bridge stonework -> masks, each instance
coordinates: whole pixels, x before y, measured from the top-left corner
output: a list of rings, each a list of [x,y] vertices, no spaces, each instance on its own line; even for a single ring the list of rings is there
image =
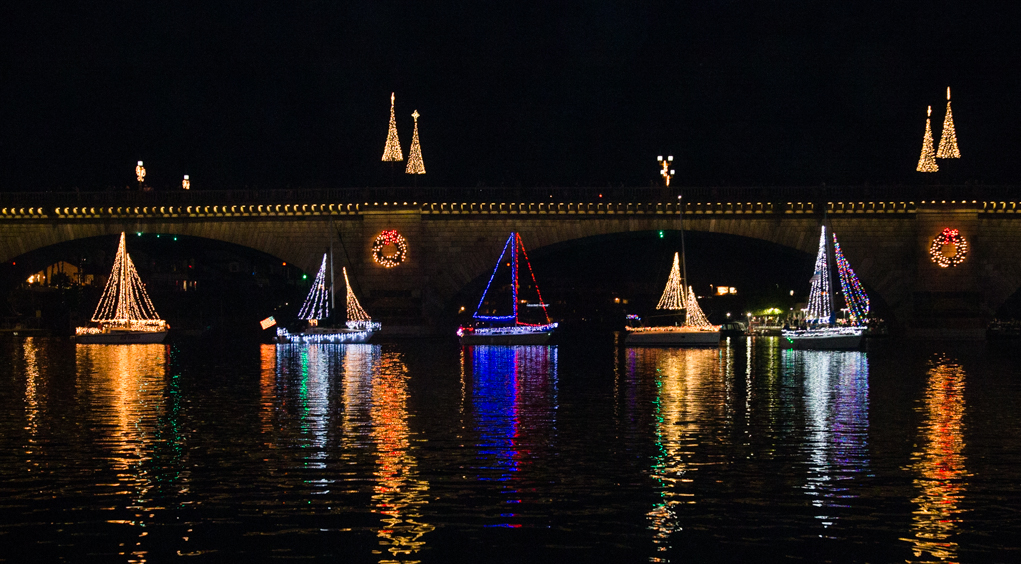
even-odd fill
[[[364,301],[410,323],[430,323],[450,314],[451,299],[469,282],[487,273],[509,232],[519,231],[531,252],[546,246],[592,236],[628,232],[678,229],[678,206],[670,204],[392,204],[388,205],[332,204],[281,206],[198,206],[192,207],[28,210],[0,214],[0,258],[6,265],[25,253],[76,239],[136,231],[163,233],[220,240],[259,250],[313,273],[334,234],[337,267],[347,263]],[[868,289],[886,303],[898,324],[919,335],[976,336],[1000,306],[1021,286],[1021,214],[1014,215],[1015,204],[990,202],[908,204],[826,202],[778,207],[771,203],[687,205],[683,221],[687,230],[747,236],[815,255],[823,206],[845,254]],[[957,268],[939,268],[929,258],[929,245],[944,227],[957,227],[970,243],[969,258]],[[384,230],[395,229],[409,242],[407,261],[394,268],[384,268],[372,260],[372,242]]]

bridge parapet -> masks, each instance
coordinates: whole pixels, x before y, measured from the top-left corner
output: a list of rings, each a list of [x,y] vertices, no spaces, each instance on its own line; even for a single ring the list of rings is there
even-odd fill
[[[251,217],[280,219],[329,216],[356,216],[368,213],[393,212],[415,212],[425,215],[592,215],[676,215],[683,209],[685,215],[759,215],[820,214],[824,211],[836,215],[877,214],[915,214],[921,206],[928,209],[969,209],[981,214],[1006,214],[1010,216],[1021,213],[1021,201],[970,200],[872,201],[696,201],[689,200],[661,202],[423,202],[392,201],[357,203],[320,202],[301,203],[160,205],[56,206],[0,206],[0,222],[15,220],[136,219],[176,218],[180,219],[245,218]]]

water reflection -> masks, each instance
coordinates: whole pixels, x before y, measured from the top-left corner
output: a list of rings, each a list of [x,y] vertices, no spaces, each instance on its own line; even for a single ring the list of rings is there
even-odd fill
[[[520,509],[515,507],[523,502],[519,485],[522,471],[536,460],[547,457],[555,440],[556,430],[558,348],[544,346],[472,346],[463,348],[462,367],[470,392],[473,426],[478,434],[478,481],[506,482],[501,491],[507,508],[498,515],[498,523],[489,526],[520,527]]]
[[[327,446],[329,425],[331,374],[334,370],[333,366],[336,361],[335,348],[329,345],[302,346],[298,345],[279,345],[275,356],[277,372],[280,381],[290,393],[298,424],[299,438],[296,446],[300,449],[304,482],[310,486],[312,494],[328,493],[330,480],[324,478],[322,472],[316,472],[326,468]],[[269,352],[264,351],[264,365]]]
[[[77,376],[80,387],[85,389],[92,404],[91,412],[97,420],[95,429],[100,437],[97,442],[105,452],[105,459],[116,474],[116,490],[108,495],[127,496],[131,499],[126,508],[132,515],[127,519],[114,519],[107,522],[138,527],[138,539],[133,546],[125,546],[120,554],[128,556],[128,562],[144,562],[149,559],[151,550],[143,542],[148,533],[146,527],[157,522],[157,512],[164,509],[168,496],[185,492],[184,479],[180,472],[184,446],[178,423],[179,397],[176,391],[176,382],[172,381],[173,389],[168,389],[168,347],[160,344],[138,344],[134,345],[80,345],[76,346]]]
[[[25,401],[26,429],[29,433],[29,443],[34,445],[41,415],[41,395],[39,389],[42,382],[38,363],[39,352],[36,337],[27,337],[23,344],[23,357],[25,365],[24,369],[26,378],[25,395]],[[31,447],[26,454],[33,454]]]
[[[262,350],[263,381],[260,386],[264,405],[275,405],[277,411],[293,410],[299,429],[297,445],[303,452],[301,471],[312,495],[330,493],[337,478],[353,483],[364,482],[366,476],[356,474],[360,455],[372,455],[372,509],[381,515],[377,534],[382,550],[374,550],[382,563],[415,562],[407,559],[425,546],[424,535],[436,527],[423,521],[423,508],[428,502],[429,483],[419,477],[417,457],[413,456],[415,435],[409,427],[408,398],[408,370],[399,353],[383,351],[380,346],[362,344],[340,345],[266,345]],[[341,394],[339,456],[344,465],[336,469],[328,468],[328,462],[336,451],[331,445],[330,434],[333,430],[331,400],[336,392],[335,380],[340,380]],[[266,372],[269,366],[275,366],[276,384],[268,382]],[[267,412],[262,417],[264,426],[282,416]],[[280,401],[288,396],[294,398],[290,401]]]
[[[418,476],[417,460],[411,453],[411,433],[408,422],[408,371],[399,353],[383,353],[373,378],[371,418],[373,425],[372,436],[377,446],[378,458],[373,499],[382,518],[383,525],[379,531],[380,543],[395,558],[414,554],[426,544],[422,537],[436,527],[422,521],[422,508],[428,501],[426,495],[430,485]],[[397,562],[397,560],[381,560],[381,562]]]
[[[918,451],[913,453],[911,469],[916,475],[914,482],[918,495],[911,501],[917,505],[912,522],[913,539],[905,539],[913,544],[913,555],[920,562],[957,561],[958,543],[953,540],[960,523],[961,504],[967,484],[966,477],[963,430],[965,374],[963,367],[955,361],[940,355],[933,361],[927,374],[928,380],[925,395],[921,404],[916,410],[922,413],[923,420],[919,428]]]
[[[697,503],[697,490],[694,486],[695,472],[702,466],[713,463],[705,453],[698,453],[705,444],[723,440],[729,417],[728,403],[731,386],[727,381],[733,367],[729,349],[677,349],[629,348],[626,352],[628,380],[655,373],[655,396],[653,400],[655,423],[655,452],[650,471],[655,483],[660,499],[647,514],[650,529],[654,532],[653,540],[657,554],[670,551],[672,534],[682,530],[679,513],[683,506]],[[667,561],[656,555],[652,562]]]
[[[804,488],[817,512],[815,516],[826,528],[837,523],[840,510],[850,507],[850,501],[860,495],[851,489],[868,474],[870,465],[868,436],[869,432],[869,367],[867,354],[859,351],[804,351],[784,350],[784,368],[803,380],[806,427],[804,446],[808,456],[808,475]]]

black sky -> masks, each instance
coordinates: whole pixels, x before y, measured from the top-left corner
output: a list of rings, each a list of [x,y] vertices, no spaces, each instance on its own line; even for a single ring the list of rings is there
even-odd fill
[[[1007,3],[952,1],[907,2],[685,1],[655,3],[596,0],[581,2],[330,2],[25,2],[3,8],[0,42],[0,190],[93,189],[131,184],[135,160],[145,160],[153,186],[169,190],[188,172],[196,189],[239,187],[334,187],[388,185],[390,172],[379,162],[386,137],[390,91],[396,91],[398,124],[405,152],[411,139],[413,109],[421,112],[420,132],[427,173],[420,185],[642,186],[656,180],[655,155],[671,152],[677,159],[678,180],[685,185],[750,185],[962,182],[1011,183],[1017,179],[1016,155],[1021,145],[1018,104],[1021,41]],[[953,87],[955,124],[963,157],[932,177],[915,172],[928,104],[934,105],[933,126],[938,140],[948,84]]]

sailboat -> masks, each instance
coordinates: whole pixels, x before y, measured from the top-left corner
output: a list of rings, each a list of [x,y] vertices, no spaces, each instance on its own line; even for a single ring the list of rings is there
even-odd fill
[[[835,234],[832,235],[832,245],[828,237],[825,223],[822,227],[814,273],[811,279],[811,289],[804,327],[783,330],[781,334],[790,346],[797,349],[812,349],[841,350],[856,349],[860,346],[869,311],[869,300],[856,276],[841,250]],[[849,322],[845,324],[837,324],[836,319],[831,265],[834,261],[837,266],[841,290],[847,306]]]
[[[473,321],[470,325],[459,327],[457,334],[462,345],[488,344],[493,345],[538,345],[545,344],[558,324],[550,320],[519,233],[512,232],[506,241],[486,288],[473,315]],[[530,276],[521,284],[518,277],[522,258]],[[498,286],[493,286],[499,272],[502,276]],[[528,318],[537,318],[538,323],[530,323]],[[541,310],[541,316],[537,315],[536,310]],[[509,279],[503,279],[509,272]],[[536,301],[529,301],[533,296]],[[531,291],[534,287],[534,297]]]
[[[168,324],[160,318],[151,302],[126,249],[125,233],[122,231],[111,274],[89,325],[76,328],[75,341],[84,344],[116,344],[159,343],[163,341],[169,328]]]
[[[299,318],[307,322],[307,326],[302,330],[291,332],[283,327],[278,327],[274,341],[278,343],[366,343],[374,333],[382,328],[378,322],[373,322],[360,304],[351,286],[346,269],[342,268],[346,292],[346,324],[342,327],[321,326],[319,322],[330,317],[333,299],[332,284],[326,285],[327,254],[324,253],[321,265],[313,284],[299,313]]]
[[[720,326],[710,324],[699,306],[692,287],[683,285],[680,270],[681,259],[679,253],[675,252],[673,263],[668,280],[656,309],[667,311],[669,317],[676,317],[684,310],[684,323],[672,325],[654,325],[650,326],[638,325],[625,327],[627,334],[624,344],[633,345],[677,346],[711,346],[718,345],[720,338]],[[629,322],[642,322],[638,316],[630,315]]]

